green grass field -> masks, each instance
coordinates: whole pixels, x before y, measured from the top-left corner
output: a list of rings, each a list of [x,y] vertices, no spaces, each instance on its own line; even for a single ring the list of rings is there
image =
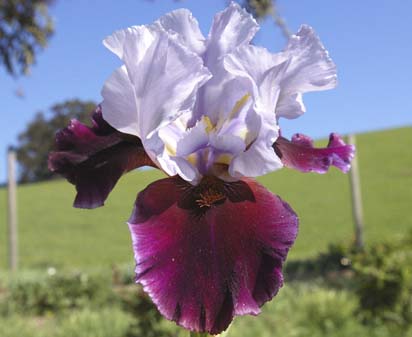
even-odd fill
[[[152,181],[163,176],[159,171],[137,171],[124,176],[108,199],[105,207],[91,211],[71,208],[75,192],[73,186],[62,180],[21,186],[18,191],[18,201],[20,266],[25,267],[55,266],[60,267],[97,267],[132,262],[132,250],[127,226],[125,222],[129,217],[136,194]],[[359,135],[357,139],[360,165],[365,218],[365,239],[369,242],[400,235],[412,228],[412,127],[398,129]],[[305,174],[286,169],[270,174],[259,179],[264,185],[290,203],[300,217],[300,232],[297,241],[290,254],[291,258],[303,258],[312,256],[323,250],[332,242],[352,240],[353,230],[350,203],[348,177],[333,168],[328,175]],[[0,188],[0,268],[5,268],[7,259],[6,230],[6,191]]]

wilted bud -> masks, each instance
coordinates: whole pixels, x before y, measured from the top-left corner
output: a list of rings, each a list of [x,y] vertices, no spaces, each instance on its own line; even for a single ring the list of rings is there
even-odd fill
[[[272,14],[274,9],[274,4],[272,0],[246,0],[244,5],[247,10],[257,19],[262,19],[267,16]]]

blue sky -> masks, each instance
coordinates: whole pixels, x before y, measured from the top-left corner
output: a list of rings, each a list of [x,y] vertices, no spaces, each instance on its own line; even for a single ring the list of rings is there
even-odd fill
[[[314,27],[338,67],[339,75],[339,86],[335,90],[306,94],[304,98],[308,113],[294,121],[282,121],[281,127],[286,135],[301,131],[316,138],[327,136],[329,132],[334,131],[344,134],[350,132],[361,132],[412,124],[412,102],[409,98],[412,87],[412,30],[410,24],[410,14],[412,10],[412,2],[403,0],[356,1],[294,0],[277,0],[279,8],[291,31],[296,32],[302,22]],[[38,111],[45,110],[53,104],[72,98],[91,99],[97,102],[101,101],[100,90],[105,80],[120,63],[118,59],[102,46],[101,40],[115,30],[132,25],[150,23],[166,12],[181,7],[189,8],[198,19],[203,33],[207,33],[214,14],[225,7],[224,0],[184,0],[177,2],[170,0],[149,1],[145,0],[57,0],[51,11],[55,21],[56,32],[47,49],[39,55],[37,64],[28,77],[12,78],[0,68],[0,113],[2,117],[0,137],[0,182],[5,180],[6,170],[6,149],[9,144],[15,144],[17,136]],[[256,37],[255,43],[264,46],[273,52],[281,50],[286,42],[279,29],[268,19]],[[17,88],[22,88],[26,98],[20,99],[14,93]]]

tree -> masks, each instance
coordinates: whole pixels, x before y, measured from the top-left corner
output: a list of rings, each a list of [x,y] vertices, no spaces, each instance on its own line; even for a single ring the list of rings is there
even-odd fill
[[[47,42],[53,32],[53,23],[51,18],[48,13],[48,7],[54,0],[0,0],[0,65],[4,66],[9,74],[16,75],[19,73],[27,73],[33,63],[35,63],[37,53],[46,47]]]
[[[41,112],[37,113],[35,117],[28,125],[25,131],[20,134],[18,138],[17,157],[19,164],[19,170],[20,182],[31,182],[49,179],[54,175],[48,170],[47,163],[48,154],[54,148],[54,140],[56,131],[67,126],[71,119],[77,119],[86,124],[89,124],[90,114],[97,105],[91,101],[83,101],[75,99],[66,101],[62,103],[53,105],[47,114]]]

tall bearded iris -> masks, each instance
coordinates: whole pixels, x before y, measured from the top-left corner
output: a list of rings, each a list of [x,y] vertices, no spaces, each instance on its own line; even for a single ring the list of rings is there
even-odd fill
[[[306,110],[301,99],[304,92],[330,89],[336,85],[336,68],[312,28],[303,25],[281,53],[273,54],[250,43],[258,28],[254,19],[234,2],[227,9],[216,15],[208,37],[204,37],[191,13],[184,9],[171,12],[150,25],[133,27],[118,31],[104,40],[104,45],[125,63],[111,75],[102,88],[103,101],[92,116],[93,125],[88,127],[75,120],[56,135],[57,151],[50,154],[49,165],[51,170],[64,175],[77,189],[75,207],[90,208],[101,206],[120,177],[125,173],[140,166],[149,165],[163,170],[169,177],[155,182],[138,194],[129,223],[136,263],[136,278],[165,317],[190,330],[216,334],[226,329],[235,315],[258,314],[262,305],[277,293],[283,282],[281,270],[289,249],[297,236],[298,218],[289,205],[252,179],[285,166],[308,172],[325,173],[332,164],[346,173],[354,152],[353,147],[345,144],[339,136],[332,134],[328,146],[322,149],[315,149],[309,137],[298,134],[288,140],[280,136],[279,118],[296,118]]]

